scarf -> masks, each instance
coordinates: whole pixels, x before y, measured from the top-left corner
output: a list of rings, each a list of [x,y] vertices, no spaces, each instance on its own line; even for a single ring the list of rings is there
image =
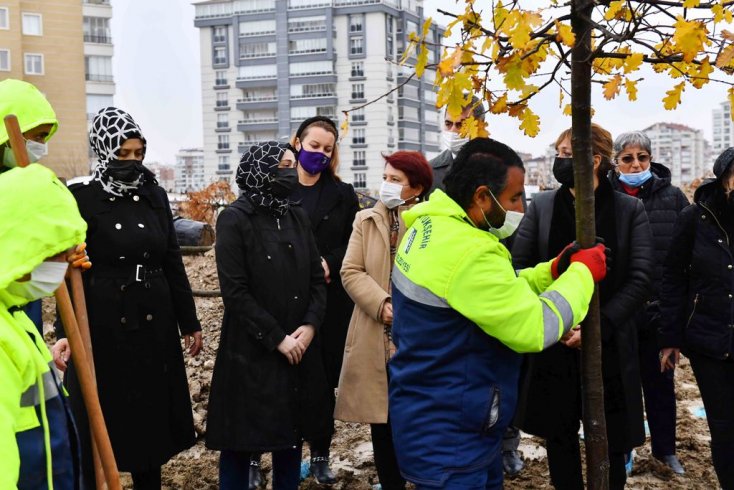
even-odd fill
[[[93,119],[89,137],[90,145],[96,154],[99,161],[92,178],[100,183],[105,192],[119,197],[126,196],[137,189],[153,174],[149,171],[142,174],[133,182],[124,182],[116,180],[108,174],[107,169],[110,162],[118,157],[118,152],[126,140],[134,138],[141,139],[143,146],[143,155],[146,150],[146,141],[140,128],[130,115],[123,110],[113,107],[108,107],[100,110]]]
[[[289,148],[288,144],[269,141],[251,146],[242,156],[237,171],[235,180],[244,195],[257,207],[267,210],[277,216],[283,216],[289,209],[291,202],[286,198],[280,198],[273,196],[270,192],[272,182],[284,151]]]

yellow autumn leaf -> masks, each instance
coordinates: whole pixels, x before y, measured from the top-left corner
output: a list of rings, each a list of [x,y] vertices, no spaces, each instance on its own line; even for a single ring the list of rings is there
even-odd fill
[[[622,78],[621,75],[616,75],[609,79],[603,86],[603,94],[606,100],[610,100],[614,99],[620,91]]]
[[[559,92],[559,108],[563,107],[564,95],[563,89],[560,89]]]
[[[725,66],[729,65],[734,57],[734,42],[725,47],[719,54],[715,62],[716,67],[721,68],[725,67]]]
[[[459,72],[450,77],[445,79],[443,83],[439,88],[436,106],[440,108],[446,106],[449,114],[453,117],[460,117],[463,107],[467,105],[470,99],[464,94],[469,94],[472,87],[472,82],[467,74]]]
[[[673,110],[680,104],[681,100],[682,93],[685,88],[685,82],[681,82],[676,85],[670,90],[666,91],[666,95],[663,99],[663,105],[666,110]]]
[[[504,8],[503,2],[499,1],[496,5],[492,14],[494,25],[494,30],[499,30],[504,24],[506,20],[508,14],[508,10]]]
[[[563,114],[567,116],[571,116],[572,114],[572,108],[571,104],[566,104],[564,108],[563,109]]]
[[[464,120],[462,124],[460,132],[462,136],[472,139],[483,137],[487,137],[488,133],[486,129],[486,122],[482,120],[477,119],[472,116]]]
[[[340,128],[341,137],[343,138],[348,132],[349,128],[349,113],[345,111],[345,118],[343,122],[341,123]]]
[[[734,41],[734,33],[731,32],[726,29],[722,29],[720,33],[723,38],[732,41]]]
[[[528,108],[524,108],[526,109],[520,114],[521,123],[518,129],[522,129],[527,136],[534,137],[539,133],[540,127],[540,121],[539,117]]]
[[[507,111],[507,92],[501,96],[502,97],[497,98],[495,102],[490,106],[490,111],[494,114],[499,114],[503,113]]]
[[[734,107],[734,87],[730,87],[727,91],[727,98],[730,105],[730,107]],[[734,121],[734,111],[730,111],[732,121]]]
[[[438,65],[438,70],[442,76],[447,77],[454,73],[455,69],[460,65],[462,54],[461,49],[457,47],[454,51],[451,56],[447,56],[444,54],[442,61]]]
[[[525,85],[525,78],[526,76],[523,71],[523,62],[520,56],[517,53],[509,58],[502,59],[497,66],[499,71],[504,74],[504,83],[507,88],[513,90],[521,90]]]
[[[694,8],[699,6],[700,4],[700,0],[684,0],[683,4],[683,8]]]
[[[604,15],[605,20],[613,20],[620,13],[623,8],[625,4],[625,0],[616,0],[610,2],[608,7]]]
[[[642,53],[633,53],[627,57],[624,63],[624,73],[628,74],[635,71],[639,69],[643,62],[644,56]]]
[[[630,101],[637,101],[637,94],[638,90],[636,85],[638,84],[636,80],[625,79],[625,90]]]
[[[428,50],[425,43],[421,43],[420,48],[415,67],[415,72],[417,77],[421,78],[424,72],[428,59]]]
[[[569,47],[573,47],[575,43],[575,36],[570,25],[561,23],[557,20],[554,21],[557,32],[556,40],[560,42]]]
[[[534,28],[539,26],[542,22],[542,17],[537,13],[528,11],[512,10],[508,15],[501,31],[507,34],[510,40],[510,43],[514,49],[524,49],[531,39],[531,34]]]
[[[690,63],[710,42],[707,37],[708,31],[702,22],[694,20],[688,21],[679,15],[674,25],[675,30],[673,37],[673,42],[681,52],[684,61]]]
[[[431,25],[432,21],[432,17],[428,17],[425,21],[422,28],[422,33],[421,37],[424,41],[427,36],[429,32]]]
[[[694,65],[689,73],[692,78],[691,83],[694,87],[698,89],[702,88],[705,84],[709,82],[709,76],[714,70],[709,61],[706,57],[699,66]]]

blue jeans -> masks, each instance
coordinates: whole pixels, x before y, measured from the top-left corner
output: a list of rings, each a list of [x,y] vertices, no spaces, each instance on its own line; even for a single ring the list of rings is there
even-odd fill
[[[220,455],[219,474],[220,490],[239,490],[248,488],[249,484],[250,452],[223,450]],[[300,482],[301,446],[294,448],[272,452],[273,482],[273,490],[297,490]]]
[[[492,462],[488,467],[472,472],[460,473],[454,473],[441,485],[442,490],[501,490],[503,487],[503,473],[501,452],[497,452],[496,456]],[[428,487],[417,484],[415,490],[427,490],[434,487]]]

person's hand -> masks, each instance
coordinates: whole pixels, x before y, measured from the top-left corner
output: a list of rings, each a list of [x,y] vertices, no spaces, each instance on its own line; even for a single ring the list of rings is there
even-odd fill
[[[53,360],[56,366],[60,371],[65,372],[69,358],[70,359],[71,354],[71,350],[68,341],[69,340],[65,338],[57,341],[54,345],[51,350],[53,356]]]
[[[202,333],[200,330],[189,335],[184,335],[184,347],[188,350],[190,355],[194,357],[198,355],[202,348],[203,344]]]
[[[570,263],[571,256],[580,250],[580,246],[577,242],[573,241],[565,247],[551,263],[551,271],[553,279],[556,279],[567,270]]]
[[[309,324],[300,326],[291,336],[301,342],[304,348],[304,352],[309,346],[315,335],[315,327]]]
[[[330,270],[327,262],[322,256],[321,260],[321,264],[324,271],[324,275],[326,284],[329,284],[331,281],[330,274]]]
[[[286,335],[277,348],[288,360],[291,365],[299,364],[305,350],[302,343],[297,339],[290,335]]]
[[[386,325],[391,325],[393,321],[393,308],[391,302],[388,300],[386,300],[383,306],[381,317],[382,321]]]
[[[680,349],[676,348],[662,348],[659,355],[660,363],[661,373],[667,370],[674,370],[680,359]]]
[[[566,333],[571,335],[564,338],[562,338],[561,341],[566,347],[570,348],[581,349],[581,331],[579,327],[574,327]]]
[[[90,269],[93,266],[86,252],[86,242],[78,245],[74,248],[73,252],[67,256],[67,260],[71,265],[72,267],[81,269],[82,271]]]
[[[605,278],[607,271],[606,259],[607,259],[607,249],[603,243],[597,243],[596,245],[590,248],[582,249],[573,254],[570,259],[570,263],[578,262],[583,263],[588,269],[592,275],[593,280],[597,283],[601,281]]]

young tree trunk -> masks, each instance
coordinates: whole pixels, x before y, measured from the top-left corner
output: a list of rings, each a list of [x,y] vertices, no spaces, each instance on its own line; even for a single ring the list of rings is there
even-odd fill
[[[596,233],[595,222],[595,205],[593,181],[593,161],[591,131],[591,29],[590,21],[594,4],[593,0],[573,0],[571,24],[576,39],[572,54],[572,73],[571,77],[572,101],[572,145],[574,161],[574,180],[577,240],[582,247],[594,246]],[[587,471],[587,488],[594,489],[608,489],[609,466],[601,362],[601,339],[598,290],[596,286],[588,314],[582,325],[582,399]]]

